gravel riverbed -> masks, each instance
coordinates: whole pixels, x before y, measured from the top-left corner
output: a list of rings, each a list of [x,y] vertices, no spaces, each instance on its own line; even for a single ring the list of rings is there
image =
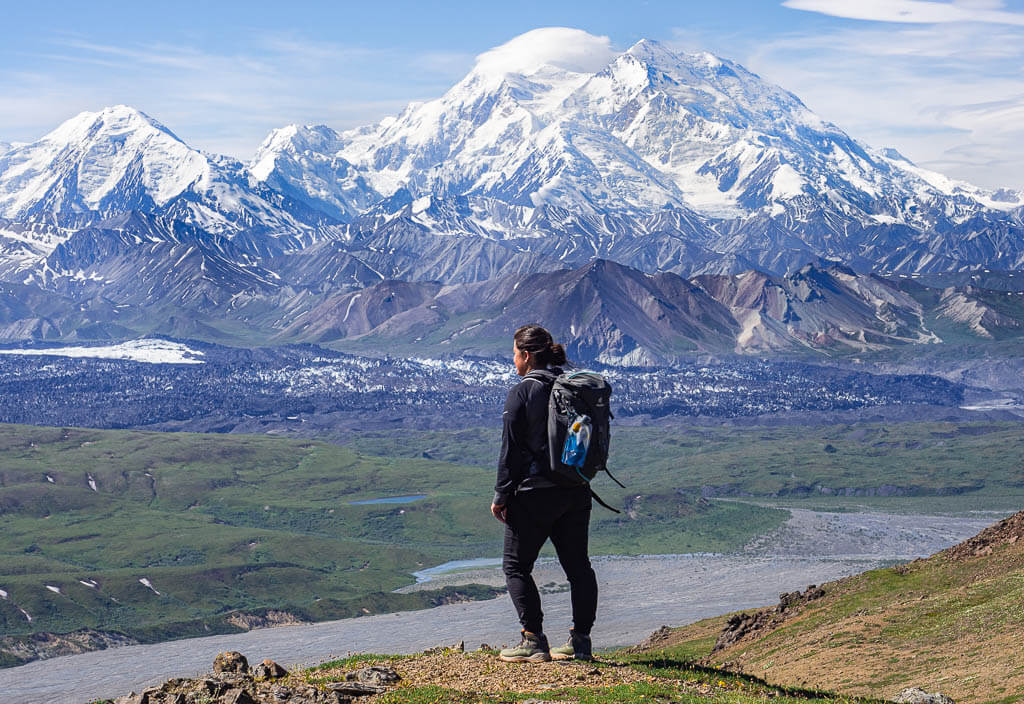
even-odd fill
[[[716,556],[667,555],[634,557],[611,556],[593,559],[601,592],[598,619],[593,635],[596,648],[634,644],[662,625],[673,626],[732,611],[775,603],[780,592],[796,590],[867,570],[887,562],[929,555],[975,534],[998,518],[962,518],[864,513],[821,513],[794,509],[792,518],[779,530],[752,543],[743,554]],[[433,646],[464,641],[470,650],[483,643],[495,646],[518,641],[518,625],[507,596],[493,600],[449,605],[432,609],[250,631],[246,633],[125,647],[51,659],[0,671],[0,704],[81,704],[97,698],[114,697],[179,676],[192,676],[209,670],[217,652],[236,649],[253,661],[271,658],[284,665],[307,665],[358,652],[414,653]],[[546,630],[553,642],[562,642],[569,626],[570,606],[564,576],[556,562],[540,562],[536,571],[537,583],[550,585],[544,600]],[[485,568],[444,575],[408,589],[474,583],[502,584],[500,568]]]

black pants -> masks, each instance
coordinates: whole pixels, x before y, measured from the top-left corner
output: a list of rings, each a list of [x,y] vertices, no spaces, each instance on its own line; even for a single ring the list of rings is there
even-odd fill
[[[523,629],[535,633],[543,633],[543,616],[539,593],[531,573],[541,547],[550,538],[571,587],[573,627],[577,633],[589,635],[596,616],[598,588],[596,578],[588,557],[588,535],[591,510],[591,498],[588,487],[533,489],[516,494],[508,502],[504,543],[503,566],[508,590],[517,611]]]

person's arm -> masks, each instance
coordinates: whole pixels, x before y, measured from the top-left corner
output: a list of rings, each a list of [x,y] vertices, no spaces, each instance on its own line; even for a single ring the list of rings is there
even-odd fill
[[[504,511],[509,498],[526,475],[529,467],[530,455],[523,434],[526,428],[525,405],[520,386],[509,391],[503,413],[502,443],[498,461],[497,476],[494,498],[492,502],[492,513],[499,520],[504,521]]]

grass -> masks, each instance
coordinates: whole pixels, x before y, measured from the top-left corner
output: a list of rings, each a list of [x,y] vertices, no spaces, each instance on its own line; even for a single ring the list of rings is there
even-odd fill
[[[193,635],[238,631],[237,612],[262,617],[274,609],[308,621],[428,606],[445,598],[482,598],[495,593],[486,587],[467,587],[440,593],[395,594],[392,590],[411,583],[411,571],[450,560],[500,555],[501,529],[488,515],[497,429],[356,434],[348,447],[270,436],[203,435],[0,425],[0,586],[11,598],[0,601],[0,632],[21,638],[37,632],[67,633],[81,628],[120,631],[146,642]],[[591,544],[593,554],[650,554],[735,551],[752,538],[776,528],[789,514],[777,508],[701,498],[708,491],[770,503],[835,510],[868,509],[895,512],[1011,511],[1024,501],[1024,468],[1018,463],[1024,425],[1009,423],[864,424],[819,428],[615,427],[611,464],[626,490],[601,477],[594,486],[607,502],[625,508],[621,516],[595,506]],[[352,500],[425,493],[426,498],[407,504],[351,505]],[[865,493],[896,486],[902,496],[828,496],[820,488]]]
[[[416,668],[418,656],[365,655],[327,663],[294,674],[308,684],[321,685],[337,680],[343,670],[351,670],[366,664],[391,665],[404,677],[398,685],[375,701],[395,703],[462,702],[466,704],[492,704],[524,701],[649,704],[653,702],[716,702],[734,704],[771,700],[790,703],[813,701],[844,703],[877,701],[803,688],[773,686],[761,679],[718,667],[701,665],[685,654],[685,647],[674,646],[653,652],[637,654],[622,650],[602,654],[596,662],[585,664],[584,669],[612,673],[625,667],[640,674],[640,681],[616,684],[580,683],[583,671],[574,664],[512,665],[498,662],[494,653],[448,653]],[[531,690],[530,684],[519,684],[515,688],[490,690],[485,680],[475,681],[473,673],[493,673],[497,669],[503,682],[518,681],[522,674],[548,682],[542,689]],[[425,671],[428,679],[458,679],[463,683],[457,688],[424,681]]]
[[[121,632],[145,642],[194,635],[238,631],[237,612],[262,618],[271,610],[287,612],[292,619],[312,621],[428,606],[442,599],[490,597],[494,589],[473,587],[395,595],[392,590],[412,583],[412,571],[454,559],[500,555],[502,532],[487,511],[494,471],[473,465],[415,457],[382,457],[322,443],[265,436],[228,436],[7,426],[0,426],[0,584],[10,599],[0,599],[0,629],[5,635],[24,638],[38,632],[66,633],[84,628]],[[786,513],[768,508],[740,509],[673,493],[645,494],[635,510],[623,517],[601,510],[594,521],[592,547],[595,555],[732,550],[784,520]],[[423,493],[427,498],[407,504],[352,505],[353,500]]]
[[[1024,625],[1024,541],[1003,539],[993,544],[991,553],[956,556],[946,553],[892,568],[873,570],[825,586],[826,596],[809,604],[778,628],[711,656],[712,641],[707,638],[724,624],[725,616],[676,630],[668,640],[682,653],[712,663],[733,663],[749,673],[760,674],[774,682],[812,682],[819,686],[855,695],[890,696],[911,685],[944,692],[958,702],[1024,701],[1024,663],[1019,646],[1019,634]],[[1016,699],[998,694],[1003,690],[1017,692]]]
[[[1024,440],[1024,423],[930,422],[926,423],[859,423],[820,427],[739,428],[682,426],[650,428],[614,427],[609,467],[629,489],[622,490],[600,475],[594,484],[598,492],[619,501],[633,493],[665,494],[674,492],[771,498],[779,503],[811,502],[827,510],[897,507],[902,511],[918,506],[957,514],[972,510],[1007,511],[1024,506],[1024,468],[1018,460]],[[373,432],[354,436],[348,444],[362,453],[391,456],[423,456],[491,467],[499,430],[483,428],[470,430],[403,432],[401,438]]]

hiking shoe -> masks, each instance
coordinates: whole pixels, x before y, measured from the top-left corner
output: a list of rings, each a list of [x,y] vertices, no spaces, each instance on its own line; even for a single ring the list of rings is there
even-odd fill
[[[536,634],[523,630],[522,635],[522,641],[518,646],[501,650],[499,656],[500,660],[508,662],[545,662],[551,660],[548,642],[544,634]]]
[[[550,649],[551,658],[555,660],[564,660],[568,659],[585,660],[589,661],[593,659],[592,651],[591,638],[589,635],[577,634],[574,630],[570,630],[570,635],[565,645],[556,647]]]

